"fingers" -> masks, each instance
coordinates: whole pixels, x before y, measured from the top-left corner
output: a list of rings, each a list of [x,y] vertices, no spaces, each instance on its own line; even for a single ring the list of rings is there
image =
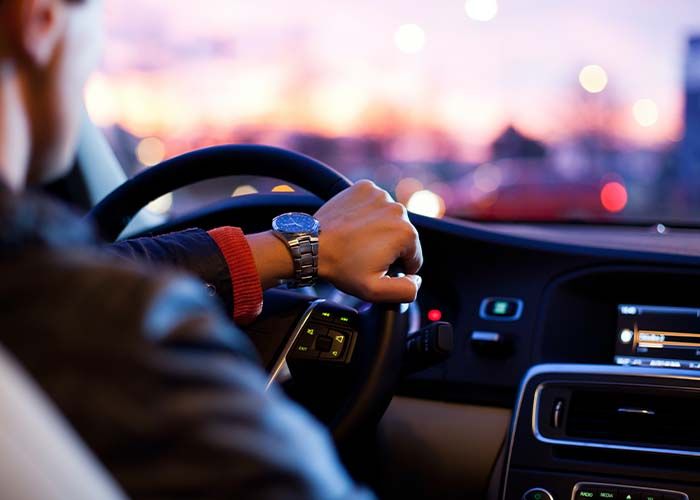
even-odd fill
[[[378,278],[368,287],[366,296],[362,298],[371,302],[378,302],[401,303],[412,302],[416,299],[418,291],[421,285],[422,281],[421,277],[417,275],[406,275],[401,277],[393,277],[385,276]]]
[[[403,264],[405,272],[408,274],[416,274],[422,266],[423,260],[422,250],[417,230],[415,228],[410,222],[406,221],[401,230],[404,231],[404,247],[400,254],[400,259]]]
[[[410,222],[406,209],[402,204],[395,202],[389,194],[371,181],[360,181],[339,194],[318,210],[317,215],[323,228],[319,238],[319,275],[340,289],[371,302],[409,302],[415,300],[421,281],[417,274],[423,263],[422,251],[417,230]],[[407,276],[398,278],[383,277],[388,267],[398,260]]]

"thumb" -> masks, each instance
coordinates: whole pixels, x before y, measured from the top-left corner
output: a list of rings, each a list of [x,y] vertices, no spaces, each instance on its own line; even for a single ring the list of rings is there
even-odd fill
[[[412,302],[416,299],[418,291],[422,282],[422,278],[417,275],[405,275],[398,277],[390,277],[385,275],[375,281],[371,287],[371,295],[368,299],[373,302],[380,302],[401,303]]]

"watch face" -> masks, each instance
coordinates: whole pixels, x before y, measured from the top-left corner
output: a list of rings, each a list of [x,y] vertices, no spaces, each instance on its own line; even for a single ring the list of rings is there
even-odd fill
[[[316,233],[318,230],[318,221],[313,217],[307,214],[294,212],[280,215],[273,220],[273,229],[285,233]]]

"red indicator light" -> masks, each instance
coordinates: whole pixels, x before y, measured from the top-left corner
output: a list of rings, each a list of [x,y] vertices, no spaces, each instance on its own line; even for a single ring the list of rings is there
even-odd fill
[[[626,206],[628,199],[626,188],[620,182],[607,182],[602,188],[600,194],[601,205],[608,211],[613,213],[621,211]]]
[[[432,322],[436,322],[441,320],[442,316],[442,312],[437,309],[433,309],[428,311],[427,315],[428,319]]]

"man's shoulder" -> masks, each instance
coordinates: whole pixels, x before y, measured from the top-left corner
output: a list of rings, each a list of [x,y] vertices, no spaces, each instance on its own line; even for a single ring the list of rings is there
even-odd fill
[[[55,309],[62,306],[70,310],[96,303],[103,314],[115,308],[122,312],[127,308],[136,313],[140,307],[147,307],[148,298],[183,277],[177,273],[161,269],[156,273],[136,264],[112,259],[90,248],[76,248],[71,250],[31,249],[11,259],[0,260],[0,267],[4,278],[0,284],[0,296],[17,303],[24,302],[26,307],[41,311],[42,306],[50,306]]]

